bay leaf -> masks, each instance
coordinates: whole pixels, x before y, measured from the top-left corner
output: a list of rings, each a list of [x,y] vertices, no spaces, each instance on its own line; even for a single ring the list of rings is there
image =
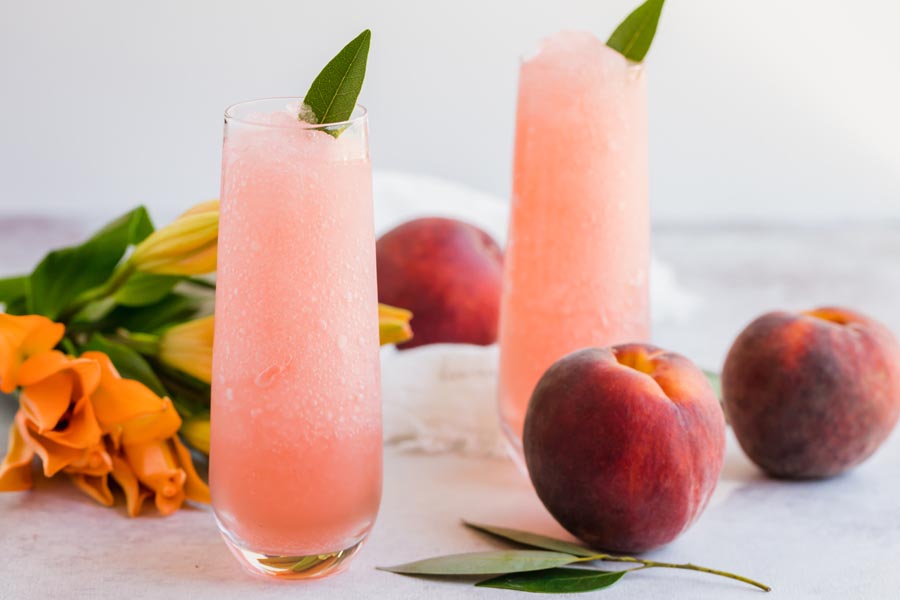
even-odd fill
[[[541,570],[578,562],[578,557],[565,553],[536,550],[498,550],[458,554],[436,557],[389,567],[377,567],[381,570],[410,575],[484,575]]]
[[[610,587],[616,583],[627,574],[628,570],[616,571],[606,571],[571,568],[554,568],[537,571],[506,574],[477,583],[476,586],[536,593],[578,593],[598,590]]]
[[[304,104],[310,108],[315,116],[317,124],[337,123],[348,120],[352,114],[364,80],[371,37],[371,31],[366,29],[343,48],[323,69],[315,79],[304,98]]]
[[[503,527],[463,521],[467,527],[498,537],[525,545],[552,551],[565,553],[581,557],[593,556],[597,553],[582,546],[562,540],[525,531]]]
[[[647,0],[633,11],[615,30],[607,42],[607,46],[617,51],[630,60],[637,62],[642,62],[649,49],[655,35],[663,6],[665,0]]]

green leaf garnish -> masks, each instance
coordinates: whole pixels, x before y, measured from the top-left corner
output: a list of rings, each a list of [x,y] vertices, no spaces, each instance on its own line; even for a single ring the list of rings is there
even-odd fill
[[[653,40],[664,3],[664,0],[647,0],[637,8],[619,25],[607,41],[607,45],[620,53],[628,59],[635,62],[641,62],[647,53]]]
[[[593,556],[597,552],[576,544],[537,534],[515,529],[463,521],[467,527],[504,539],[509,540],[525,545],[581,557]]]
[[[304,99],[304,104],[315,114],[316,124],[336,123],[348,120],[352,115],[364,80],[371,35],[370,30],[366,29],[343,48],[324,68],[314,80]],[[297,116],[303,121],[303,114]]]
[[[554,568],[540,571],[506,574],[477,583],[476,586],[536,593],[575,593],[593,591],[611,587],[627,574],[628,570],[616,571],[604,571],[587,569],[567,568]]]
[[[497,550],[450,555],[432,558],[390,567],[378,567],[379,569],[396,573],[416,575],[483,575],[541,570],[578,562],[579,558],[569,554],[536,550]]]

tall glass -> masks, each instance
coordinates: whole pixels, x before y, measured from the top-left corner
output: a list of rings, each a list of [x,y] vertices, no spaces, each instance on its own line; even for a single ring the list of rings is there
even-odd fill
[[[285,578],[317,578],[340,571],[358,550],[373,525],[380,501],[382,472],[379,351],[373,215],[366,110],[358,106],[350,121],[318,127],[298,121],[299,99],[282,98],[252,101],[231,106],[225,114],[212,393],[210,485],[217,523],[231,551],[250,571]]]
[[[561,32],[544,40],[537,53],[522,62],[520,70],[511,214],[501,305],[499,403],[501,423],[513,456],[524,470],[521,436],[529,398],[540,376],[556,360],[578,348],[648,340],[650,332],[648,277],[650,248],[649,227],[646,91],[643,67],[628,61],[589,32]]]

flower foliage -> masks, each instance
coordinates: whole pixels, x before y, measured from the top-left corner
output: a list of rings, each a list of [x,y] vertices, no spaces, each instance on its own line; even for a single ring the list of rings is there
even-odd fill
[[[214,328],[214,282],[201,277],[216,270],[219,204],[215,199],[193,207],[163,229],[155,230],[145,209],[141,206],[113,221],[81,244],[49,252],[30,274],[0,280],[0,383],[0,393],[17,395],[18,410],[10,429],[7,453],[0,467],[0,491],[18,491],[32,488],[34,459],[39,459],[44,477],[66,474],[80,490],[103,505],[114,505],[113,487],[123,490],[129,516],[137,516],[145,502],[152,501],[160,513],[169,515],[188,501],[209,502],[209,491],[195,469],[190,451],[182,442],[179,434],[201,454],[209,454],[209,410]],[[398,343],[411,338],[409,311],[379,305],[381,344]]]

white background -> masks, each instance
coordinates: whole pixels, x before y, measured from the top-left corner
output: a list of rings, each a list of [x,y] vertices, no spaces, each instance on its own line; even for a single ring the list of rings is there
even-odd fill
[[[0,0],[0,215],[45,212],[97,220],[145,202],[162,221],[194,202],[218,195],[222,109],[234,101],[270,95],[302,95],[320,67],[347,41],[367,26],[374,32],[368,77],[361,101],[370,107],[374,166],[443,176],[506,197],[509,187],[518,57],[532,49],[540,37],[561,28],[586,28],[605,38],[638,0],[459,0],[440,2],[413,0],[314,2],[307,0],[82,1]],[[894,0],[669,0],[649,59],[652,201],[656,220],[811,220],[900,218],[900,4]]]

